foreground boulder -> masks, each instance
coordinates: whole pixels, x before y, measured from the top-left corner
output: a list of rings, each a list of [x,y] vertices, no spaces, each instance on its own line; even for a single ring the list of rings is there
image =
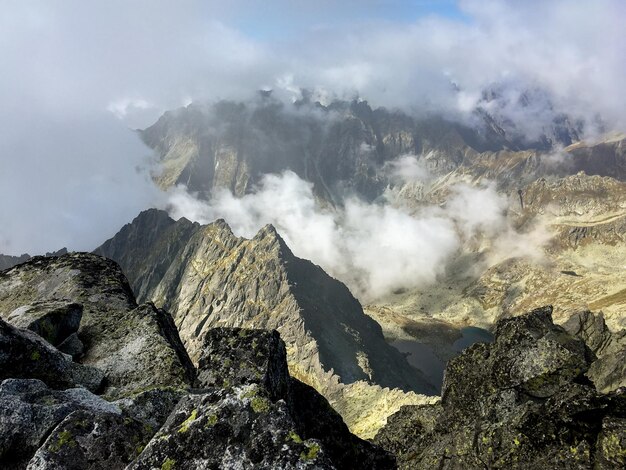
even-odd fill
[[[199,369],[195,392],[180,401],[163,426],[130,468],[135,469],[168,468],[282,468],[395,468],[395,461],[391,455],[352,435],[341,418],[321,395],[312,388],[290,377],[287,366],[285,346],[277,332],[236,328],[218,328],[207,331],[199,360]]]
[[[150,302],[127,312],[119,313],[116,319],[124,328],[122,336],[113,336],[103,343],[91,344],[90,353],[93,357],[100,357],[96,364],[105,372],[107,379],[106,395],[113,397],[125,396],[135,391],[157,386],[187,387],[193,382],[195,370],[183,346],[171,316],[163,310],[157,308]],[[111,321],[103,321],[99,328],[105,328]]]
[[[52,388],[61,389],[82,386],[92,391],[100,390],[104,377],[103,372],[95,368],[75,363],[69,358],[40,337],[28,330],[22,330],[14,327],[0,319],[0,380],[11,378],[28,378],[39,379]]]
[[[81,321],[83,308],[80,304],[57,300],[35,302],[31,305],[25,305],[18,308],[11,312],[6,319],[11,324],[20,328],[26,328],[36,333],[53,345],[57,346],[66,340],[68,337],[77,332]]]
[[[208,331],[205,336],[200,355],[196,387],[204,388],[213,387],[228,387],[233,385],[260,384],[268,393],[271,398],[284,398],[288,395],[290,379],[287,365],[285,345],[277,331],[261,330],[253,330],[238,328],[215,328]]]
[[[168,313],[150,304],[138,306],[128,283],[119,266],[113,261],[88,253],[73,253],[58,257],[37,257],[6,271],[0,272],[0,316],[7,321],[29,326],[43,336],[83,364],[93,366],[105,372],[106,378],[104,385],[106,395],[115,398],[131,394],[137,390],[161,386],[188,387],[193,383],[194,369],[184,348],[172,319]],[[78,318],[74,313],[82,309],[82,318]],[[75,332],[77,319],[80,325]]]
[[[597,357],[588,370],[587,375],[599,391],[607,393],[626,386],[626,331],[622,330],[613,332],[607,327],[602,312],[595,314],[589,311],[585,311],[573,315],[563,326],[567,331],[583,340]]]
[[[163,425],[178,402],[187,395],[186,391],[181,389],[167,388],[153,388],[124,398],[114,402],[126,415],[143,422],[145,427],[155,432]]]
[[[10,379],[3,381],[0,385],[0,468],[22,468],[41,444],[43,439],[64,419],[73,412],[79,410],[87,410],[93,413],[121,414],[120,408],[82,388],[74,388],[61,391],[48,388],[41,380],[25,379]]]
[[[543,307],[523,316],[502,320],[496,325],[494,344],[475,344],[447,364],[441,406],[406,407],[388,420],[388,424],[376,435],[375,442],[388,450],[396,453],[401,468],[411,469],[502,468],[622,468],[626,465],[625,430],[623,424],[626,417],[626,392],[622,389],[607,395],[599,394],[585,375],[594,356],[581,339],[572,337],[562,328],[551,323],[551,307]]]
[[[163,427],[130,468],[137,469],[167,468],[173,469],[222,468],[335,468],[326,455],[323,445],[317,440],[304,440],[298,433],[285,401],[273,402],[264,397],[261,388],[255,384],[227,389],[212,389],[200,395],[192,395],[181,401]]]
[[[154,433],[140,421],[114,413],[98,413],[82,410],[78,410],[66,417],[52,432],[27,465],[27,470],[91,470],[102,469],[112,470],[125,468],[135,457],[141,453],[145,445]]]

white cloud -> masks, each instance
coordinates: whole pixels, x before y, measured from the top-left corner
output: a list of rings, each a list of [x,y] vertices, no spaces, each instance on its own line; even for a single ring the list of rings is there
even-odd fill
[[[287,172],[281,175],[266,175],[256,191],[237,199],[227,190],[215,194],[210,201],[200,201],[180,186],[171,190],[167,207],[171,216],[177,219],[183,216],[202,223],[209,223],[219,218],[225,219],[237,235],[251,238],[264,224],[273,224],[296,255],[313,261],[335,277],[346,283],[362,301],[370,301],[392,293],[396,289],[422,287],[434,282],[467,239],[480,235],[492,240],[504,237],[502,241],[498,241],[492,255],[539,253],[538,244],[534,243],[523,252],[511,250],[511,246],[525,246],[526,237],[515,232],[508,223],[504,211],[506,200],[491,187],[473,188],[463,185],[454,187],[445,207],[425,206],[417,212],[382,204],[368,204],[355,198],[347,199],[343,208],[332,210],[320,207],[315,201],[311,184],[300,179],[295,173]]]
[[[626,95],[623,91],[626,3],[619,0],[575,1],[466,0],[460,4],[466,17],[458,20],[430,15],[411,22],[375,21],[380,2],[256,2],[114,0],[95,2],[76,0],[26,0],[18,2],[3,1],[0,23],[0,101],[4,109],[0,121],[0,191],[3,207],[0,217],[0,251],[10,252],[51,250],[67,244],[72,248],[95,246],[102,238],[103,226],[118,227],[132,212],[155,202],[154,188],[136,168],[143,167],[146,150],[119,128],[115,114],[131,127],[147,125],[160,111],[176,107],[193,99],[245,98],[261,87],[274,87],[278,96],[294,97],[301,86],[314,90],[314,96],[327,102],[333,97],[359,95],[378,105],[421,111],[437,110],[454,117],[469,111],[485,87],[498,82],[509,101],[499,110],[533,135],[559,109],[592,123],[599,113],[611,127],[625,128]],[[527,89],[541,90],[534,105],[520,109],[515,98]],[[255,27],[271,25],[280,16],[272,36],[255,35]],[[350,23],[355,11],[370,12],[359,21]]]

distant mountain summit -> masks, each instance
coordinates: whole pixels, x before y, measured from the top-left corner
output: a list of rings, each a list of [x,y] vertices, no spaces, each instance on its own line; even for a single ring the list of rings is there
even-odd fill
[[[555,115],[554,120],[533,129],[531,137],[525,135],[525,129],[533,123],[517,123],[507,118],[498,110],[512,106],[496,89],[484,95],[473,114],[473,128],[435,115],[416,117],[399,110],[372,107],[365,101],[335,101],[325,106],[305,100],[288,105],[269,96],[261,96],[246,102],[222,101],[212,104],[196,104],[164,113],[155,124],[140,132],[145,143],[155,151],[160,164],[160,172],[153,177],[163,189],[182,184],[202,198],[208,198],[215,189],[226,189],[238,196],[251,192],[264,175],[289,170],[311,183],[317,198],[332,203],[341,203],[346,193],[370,201],[377,199],[392,181],[384,170],[385,164],[405,154],[416,155],[425,168],[437,179],[451,172],[463,170],[481,178],[506,177],[517,183],[517,174],[493,175],[493,159],[516,162],[518,171],[537,170],[526,176],[535,178],[549,174],[564,176],[580,171],[623,179],[626,175],[623,139],[605,139],[590,145],[581,143],[582,128],[562,114]],[[533,110],[544,99],[539,92],[518,96],[519,106]],[[536,168],[535,162],[565,148],[572,161],[558,162],[553,158]]]
[[[347,387],[366,388],[378,400],[383,387],[396,388],[406,392],[433,393],[435,389],[420,372],[410,366],[402,354],[385,342],[380,325],[363,313],[361,306],[345,285],[329,276],[319,267],[294,255],[272,226],[266,226],[252,239],[237,238],[222,219],[205,226],[183,219],[175,222],[163,211],[149,210],[144,212],[94,252],[119,262],[140,301],[152,301],[171,312],[192,360],[197,360],[204,337],[215,326],[273,329],[279,331],[287,346],[287,361],[292,375],[315,387],[333,402],[349,424],[353,424],[346,408],[354,405],[354,400],[344,399]],[[419,399],[414,394],[404,395],[399,391],[393,392],[399,401]]]
[[[0,254],[0,271],[10,268],[18,264],[24,263],[32,258],[32,256],[28,254],[23,254],[19,256],[16,256]],[[55,252],[48,252],[44,255],[47,257],[66,255],[68,251],[67,248],[63,248]]]

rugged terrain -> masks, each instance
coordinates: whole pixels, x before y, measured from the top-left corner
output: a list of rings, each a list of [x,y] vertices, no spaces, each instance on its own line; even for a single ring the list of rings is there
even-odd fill
[[[388,419],[388,424],[377,435],[374,442],[397,454],[400,468],[412,469],[495,468],[560,468],[595,469],[624,468],[626,464],[626,395],[623,388],[607,394],[598,393],[589,378],[595,378],[591,370],[597,362],[593,353],[581,339],[568,335],[564,329],[552,323],[552,307],[544,307],[524,315],[498,321],[493,344],[477,343],[447,364],[441,404],[426,406],[407,406]]]
[[[315,390],[289,375],[284,342],[276,331],[234,328],[209,329],[196,349],[198,368],[193,367],[170,315],[151,304],[137,305],[125,277],[116,263],[93,254],[77,253],[58,257],[37,257],[0,274],[0,467],[10,469],[81,469],[298,468],[345,468],[354,465],[364,468],[395,468],[394,456],[351,434],[341,418]]]
[[[150,210],[143,213],[94,252],[118,262],[131,281],[131,286],[141,301],[153,301],[171,313],[192,360],[197,362],[204,336],[211,329],[219,326],[276,329],[287,345],[287,359],[291,374],[314,387],[327,398],[343,416],[351,428],[363,435],[369,435],[383,423],[386,416],[404,403],[430,400],[415,393],[434,394],[435,387],[395,349],[386,343],[379,325],[364,313],[359,303],[343,284],[327,275],[320,267],[294,256],[272,226],[265,227],[252,239],[236,238],[223,220],[203,226],[184,219],[173,221],[164,211]]]
[[[9,469],[93,469],[292,468],[296,469],[369,468],[554,468],[609,469],[626,467],[626,396],[624,390],[625,332],[610,332],[601,315],[582,311],[561,328],[553,323],[551,306],[497,322],[493,344],[476,343],[447,364],[441,402],[405,406],[391,416],[371,443],[354,436],[321,394],[288,373],[288,349],[277,330],[218,327],[206,329],[195,349],[196,366],[192,365],[170,314],[147,303],[138,307],[125,277],[116,263],[93,254],[76,253],[58,257],[37,257],[0,274],[0,466]]]
[[[426,375],[430,382],[440,381],[444,363],[456,354],[468,326],[492,329],[499,318],[516,315],[545,304],[555,304],[554,321],[561,323],[582,310],[602,311],[610,329],[624,327],[626,249],[623,242],[626,216],[626,136],[618,131],[582,141],[583,129],[562,115],[537,139],[528,141],[515,130],[515,123],[503,123],[480,107],[471,127],[433,116],[414,117],[400,111],[370,107],[366,101],[336,102],[324,106],[305,100],[288,106],[266,95],[247,102],[222,101],[211,105],[196,104],[166,113],[154,125],[141,132],[144,141],[154,149],[162,167],[154,179],[165,189],[182,184],[205,200],[218,190],[228,190],[238,197],[253,191],[263,175],[291,170],[312,185],[320,207],[340,207],[347,196],[356,196],[365,201],[385,202],[412,212],[431,205],[445,208],[450,195],[459,184],[478,187],[489,182],[506,201],[506,227],[494,234],[479,234],[467,240],[435,283],[399,290],[385,297],[367,300],[364,310],[382,326],[386,338],[406,353],[418,349],[435,364]],[[402,155],[412,155],[426,174],[412,179],[394,176],[393,165]],[[496,95],[486,94],[483,100],[498,99]]]

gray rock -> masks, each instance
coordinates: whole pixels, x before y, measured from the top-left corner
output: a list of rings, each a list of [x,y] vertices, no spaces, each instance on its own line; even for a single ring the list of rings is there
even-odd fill
[[[581,340],[573,337],[551,322],[551,308],[545,307],[519,317],[502,320],[497,324],[494,344],[476,344],[448,363],[441,406],[406,407],[388,419],[387,425],[377,434],[374,442],[397,455],[400,469],[512,468],[599,469],[619,468],[625,441],[623,423],[626,416],[626,390],[622,389],[607,395],[599,394],[584,374],[590,362],[590,352]]]
[[[622,349],[626,344],[626,332],[622,331],[613,333],[615,332],[610,331],[604,320],[604,316],[602,312],[596,313],[586,310],[572,315],[562,326],[568,333],[583,340],[597,357],[601,357],[608,353],[616,352]]]
[[[81,358],[84,353],[84,345],[76,333],[74,333],[66,338],[62,343],[57,346],[60,351],[71,356],[74,360]]]
[[[70,360],[62,353],[31,331],[18,329],[0,319],[0,380],[13,378],[40,379],[52,388],[61,389],[82,386],[92,391],[97,391],[101,386],[104,376],[103,372],[95,368],[75,363]]]
[[[53,301],[36,301],[29,305],[21,306],[14,310],[3,318],[9,323],[16,327],[28,329],[34,332],[56,347],[71,335],[77,332],[81,321],[83,309],[80,304],[63,301]]]
[[[497,324],[495,334],[498,338],[489,352],[495,359],[492,370],[497,388],[519,387],[523,392],[536,397],[549,397],[563,386],[586,372],[592,359],[583,341],[571,336],[562,328],[552,322],[552,306],[534,310],[530,315],[502,320]]]
[[[39,380],[10,379],[3,381],[0,385],[0,468],[20,467],[27,462],[41,444],[43,440],[58,423],[71,413],[80,409],[89,410],[95,413],[108,413],[121,414],[120,408],[82,388],[63,390],[65,391],[52,390]]]
[[[200,362],[198,385],[205,388],[181,399],[165,423],[129,469],[164,468],[287,468],[361,468],[395,468],[393,457],[351,434],[341,418],[321,395],[312,388],[290,377],[287,370],[285,346],[276,332],[257,330],[220,328],[207,333]]]
[[[129,470],[161,468],[170,470],[203,468],[246,469],[258,468],[279,469],[336,468],[329,460],[321,443],[314,440],[304,440],[297,432],[285,401],[273,402],[262,395],[258,385],[254,384],[228,389],[212,389],[200,395],[192,395],[181,400],[165,424],[148,444],[137,460],[129,466]]]
[[[105,372],[107,380],[106,396],[119,397],[150,388],[167,386],[184,388],[192,385],[195,374],[195,370],[181,342],[171,316],[162,309],[157,309],[152,303],[147,303],[123,314],[119,314],[117,319],[124,328],[121,336],[109,338],[105,344],[93,344],[90,351],[102,358],[96,363]]]
[[[607,393],[614,391],[626,386],[626,346],[623,349],[612,353],[605,354],[592,363],[587,374],[589,378],[600,392]]]
[[[115,401],[114,404],[120,407],[126,415],[130,416],[142,422],[147,426],[156,431],[161,427],[179,401],[188,394],[184,390],[169,388],[155,388],[141,393]]]
[[[287,366],[285,345],[276,331],[246,329],[238,328],[215,328],[207,331],[200,353],[198,364],[198,373],[195,386],[199,388],[240,386],[240,385],[256,383],[269,392],[270,397],[274,399],[287,397],[290,380]]]
[[[622,330],[614,332],[610,331],[605,322],[602,312],[595,314],[589,311],[585,311],[574,315],[563,325],[567,331],[583,340],[598,358],[591,365],[587,374],[598,390],[604,393],[608,393],[626,385],[626,331]]]
[[[326,399],[313,388],[289,376],[286,358],[285,345],[276,331],[235,328],[216,328],[208,331],[205,337],[199,361],[197,387],[221,387],[228,390],[253,384],[259,386],[254,389],[254,396],[258,403],[284,401],[287,405],[287,412],[295,433],[303,440],[310,439],[319,443],[324,450],[326,457],[338,468],[347,468],[353,466],[357,468],[394,468],[394,462],[390,456],[352,434],[338,413],[333,410]]]
[[[36,257],[25,263],[0,273],[0,311],[12,311],[21,306],[54,300],[80,304],[83,308],[83,315],[78,334],[79,339],[84,345],[84,352],[80,359],[81,363],[97,367],[106,373],[106,395],[118,397],[140,389],[163,386],[184,387],[191,385],[193,378],[193,369],[169,314],[150,305],[137,306],[134,296],[120,267],[112,261],[92,254],[82,253],[73,253],[58,257]],[[75,340],[73,346],[66,343],[68,353],[73,355],[81,349]]]
[[[122,470],[136,457],[142,452],[144,447],[154,432],[139,421],[119,414],[103,413],[94,413],[90,411],[78,410],[67,416],[51,433],[29,462],[27,470]]]

